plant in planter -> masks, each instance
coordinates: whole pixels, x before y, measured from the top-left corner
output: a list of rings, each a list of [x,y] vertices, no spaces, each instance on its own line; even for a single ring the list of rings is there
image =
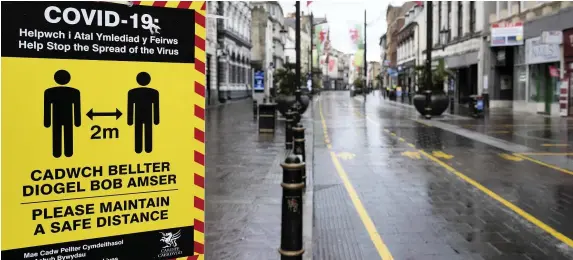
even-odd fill
[[[350,89],[350,96],[352,97],[358,94],[362,94],[363,88],[363,80],[360,78],[358,78],[354,80],[352,84],[353,88]]]
[[[295,70],[294,69],[294,65],[290,64],[286,64],[284,68],[277,69],[273,75],[276,89],[277,89],[277,95],[276,99],[277,107],[280,113],[284,116],[288,110],[296,101],[295,90],[301,86],[307,85],[306,84],[303,77],[297,79]],[[305,112],[310,102],[310,98],[307,91],[301,91],[307,94],[301,95],[302,103],[302,108],[301,113]]]
[[[432,109],[431,116],[439,116],[445,112],[448,107],[449,103],[447,95],[444,91],[444,83],[448,78],[454,77],[454,73],[446,68],[444,58],[438,60],[438,65],[434,68],[432,68],[432,85],[428,87],[426,84],[426,75],[424,66],[417,66],[416,71],[418,78],[418,83],[421,87],[414,97],[414,106],[421,115],[426,115],[426,96],[425,92],[431,89],[431,102],[430,106]]]

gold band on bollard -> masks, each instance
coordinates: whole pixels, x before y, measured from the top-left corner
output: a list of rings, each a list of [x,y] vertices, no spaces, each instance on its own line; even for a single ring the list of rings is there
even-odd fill
[[[274,131],[274,129],[259,129],[259,132],[268,133],[273,133]]]
[[[260,114],[259,117],[276,117],[274,115],[270,114],[271,115],[265,114]]]
[[[301,139],[294,139],[295,142],[303,142],[306,140],[303,138]]]
[[[279,248],[279,253],[284,256],[298,256],[303,255],[305,251],[303,249],[296,251],[288,251],[280,249]]]
[[[304,168],[306,163],[302,162],[298,164],[292,164],[282,163],[280,164],[283,169],[291,170]]]
[[[296,190],[303,189],[305,185],[304,183],[281,183],[281,186],[286,189],[292,190]]]

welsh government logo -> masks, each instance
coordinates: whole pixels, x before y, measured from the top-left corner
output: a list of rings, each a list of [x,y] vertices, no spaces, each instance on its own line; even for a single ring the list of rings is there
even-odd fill
[[[178,246],[177,243],[177,238],[178,240],[181,236],[181,229],[174,234],[172,232],[168,232],[164,233],[165,232],[159,232],[162,234],[162,238],[159,240],[164,243],[166,244],[162,247],[165,248],[174,248]]]

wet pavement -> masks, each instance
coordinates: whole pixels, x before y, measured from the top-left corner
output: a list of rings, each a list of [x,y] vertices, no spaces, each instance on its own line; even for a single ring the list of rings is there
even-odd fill
[[[281,224],[282,169],[279,164],[285,159],[284,130],[284,121],[277,121],[276,134],[272,135],[264,134],[259,136],[256,122],[253,118],[251,100],[245,100],[212,107],[206,109],[206,194],[206,259],[218,260],[223,259],[243,260],[264,259],[280,259],[279,253]],[[308,182],[311,186],[307,189],[303,205],[304,223],[305,259],[309,259],[312,254],[312,218],[312,182]],[[307,158],[312,161],[312,123],[307,123],[310,127],[305,131],[307,135]],[[308,168],[306,174],[312,178],[312,168]],[[303,123],[308,122],[308,118],[303,118]],[[306,113],[312,115],[312,108]]]
[[[362,97],[350,98],[347,92],[325,92],[315,104],[314,115],[314,259],[378,259],[391,256],[395,259],[573,259],[573,188],[573,173],[565,167],[569,160],[570,122],[564,118],[527,117],[507,113],[493,114],[483,119],[472,119],[449,115],[429,121],[421,119],[414,109],[381,99],[377,94],[368,95],[365,103]],[[491,131],[499,128],[506,129],[511,137],[501,138]],[[521,131],[544,140],[520,139]],[[537,158],[550,156],[555,162]]]

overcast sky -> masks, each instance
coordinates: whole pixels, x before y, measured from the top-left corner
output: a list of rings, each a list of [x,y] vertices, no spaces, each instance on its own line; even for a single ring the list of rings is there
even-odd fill
[[[309,11],[313,12],[315,17],[322,17],[326,16],[330,29],[330,37],[333,47],[342,52],[349,53],[353,52],[351,45],[349,34],[349,29],[355,24],[364,24],[364,10],[367,10],[367,42],[367,57],[368,61],[380,61],[380,55],[379,38],[385,33],[387,28],[385,15],[388,4],[397,5],[402,5],[405,1],[371,0],[367,1],[337,0],[322,0],[320,1],[313,1],[307,9],[306,1],[301,1],[301,9],[306,15]],[[295,12],[295,1],[279,1],[285,14]]]

